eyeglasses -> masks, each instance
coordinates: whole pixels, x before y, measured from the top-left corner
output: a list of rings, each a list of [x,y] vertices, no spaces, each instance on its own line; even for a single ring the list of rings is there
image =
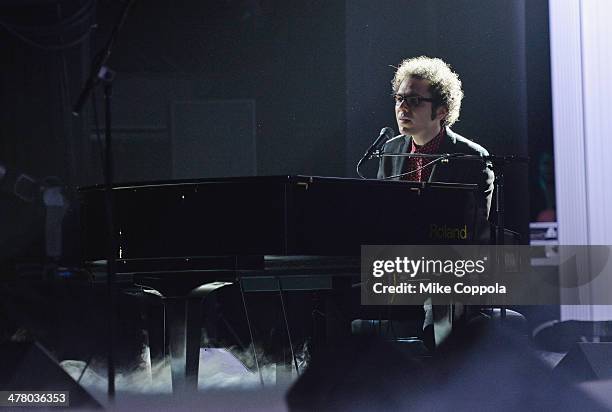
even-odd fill
[[[421,103],[423,101],[431,102],[435,102],[436,100],[432,98],[427,98],[419,96],[409,96],[398,94],[391,94],[395,101],[395,104],[398,106],[405,102],[409,107],[418,107]]]

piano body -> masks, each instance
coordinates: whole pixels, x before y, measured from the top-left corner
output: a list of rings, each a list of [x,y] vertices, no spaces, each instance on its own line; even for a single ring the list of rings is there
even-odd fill
[[[118,240],[117,273],[133,276],[135,283],[159,292],[164,298],[165,314],[170,326],[170,345],[174,388],[197,388],[201,300],[209,293],[236,281],[242,289],[256,278],[266,279],[281,290],[281,279],[310,279],[317,288],[315,279],[326,279],[358,277],[361,244],[430,244],[449,243],[447,239],[437,239],[432,226],[467,227],[468,238],[460,242],[474,242],[480,230],[475,205],[476,185],[369,180],[302,176],[271,176],[173,181],[116,186],[113,190],[116,235]],[[103,186],[80,189],[83,254],[86,263],[105,259],[108,235]]]
[[[441,241],[430,236],[431,224],[452,226],[462,223],[472,227],[475,217],[473,208],[475,185],[369,180],[300,176],[211,179],[118,186],[114,188],[115,221],[120,247],[118,258],[122,260],[198,257],[205,256],[305,255],[316,256],[359,256],[362,244],[435,244]],[[104,190],[101,186],[81,189],[81,211],[85,260],[105,259],[106,234]]]

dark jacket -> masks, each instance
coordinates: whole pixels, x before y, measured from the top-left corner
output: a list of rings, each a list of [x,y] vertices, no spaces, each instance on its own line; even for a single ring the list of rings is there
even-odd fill
[[[438,162],[434,165],[429,180],[431,182],[459,183],[478,184],[478,204],[488,218],[492,199],[494,174],[492,170],[483,162],[454,159],[450,159],[447,163]],[[444,154],[462,153],[463,154],[485,156],[489,154],[486,149],[470,140],[454,132],[447,126],[445,138],[440,144],[439,153]],[[407,167],[408,163],[404,157],[381,157],[379,166],[378,177],[380,179],[408,172]],[[383,148],[383,153],[408,153],[411,148],[411,136],[399,135],[387,141]]]

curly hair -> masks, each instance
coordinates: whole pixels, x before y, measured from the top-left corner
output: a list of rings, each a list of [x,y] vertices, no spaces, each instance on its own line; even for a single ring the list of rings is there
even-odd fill
[[[442,60],[438,58],[432,58],[424,56],[420,56],[403,60],[396,71],[392,83],[393,94],[397,92],[402,82],[406,79],[412,77],[428,81],[430,85],[430,91],[433,97],[436,101],[432,108],[432,120],[435,116],[435,111],[437,107],[444,106],[448,109],[448,115],[442,120],[443,126],[450,126],[458,120],[463,96],[462,85],[457,73],[453,72],[450,66]]]

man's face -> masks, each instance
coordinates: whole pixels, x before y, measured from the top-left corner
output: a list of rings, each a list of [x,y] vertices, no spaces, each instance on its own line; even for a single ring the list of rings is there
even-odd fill
[[[433,102],[424,101],[420,101],[418,106],[410,105],[406,100],[401,103],[396,103],[395,108],[396,119],[399,128],[399,132],[403,135],[409,135],[420,138],[419,140],[427,140],[433,138],[440,131],[440,121],[446,113],[446,107],[441,107],[436,110],[436,116],[432,120],[432,106]],[[414,97],[432,98],[429,88],[429,81],[412,77],[402,81],[396,94],[406,97]]]

